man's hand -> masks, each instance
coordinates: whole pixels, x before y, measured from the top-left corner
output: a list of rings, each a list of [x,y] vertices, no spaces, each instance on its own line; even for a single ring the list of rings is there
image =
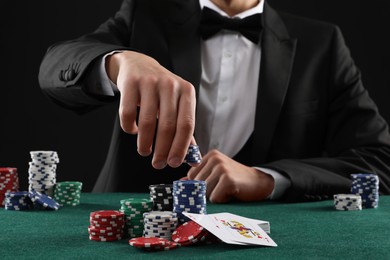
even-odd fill
[[[273,177],[258,170],[244,165],[237,162],[216,150],[212,150],[203,157],[202,162],[197,168],[191,168],[187,175],[187,179],[198,180],[205,180],[207,184],[207,196],[212,203],[223,203],[233,199],[236,199],[242,201],[258,201],[266,199],[272,192],[274,188],[274,181]]]
[[[195,121],[195,111],[196,97],[194,87],[188,82],[164,68],[157,61],[152,58],[142,54],[130,51],[126,51],[114,54],[107,58],[106,63],[106,69],[109,77],[117,86],[121,94],[119,109],[119,115],[122,129],[127,133],[132,134],[138,134],[137,144],[138,148],[138,153],[143,156],[151,155],[154,136],[156,135],[156,139],[152,165],[157,169],[162,169],[168,164],[172,167],[177,167],[181,165],[193,136]],[[139,113],[138,126],[136,120],[138,107],[140,108]]]

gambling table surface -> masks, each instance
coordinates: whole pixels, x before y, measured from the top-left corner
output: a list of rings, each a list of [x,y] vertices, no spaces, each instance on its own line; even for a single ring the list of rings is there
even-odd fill
[[[158,259],[311,259],[390,259],[390,196],[381,196],[379,200],[379,207],[375,209],[364,209],[360,211],[338,211],[334,209],[332,200],[316,202],[296,203],[265,202],[259,203],[206,204],[208,213],[228,212],[250,218],[269,221],[271,228],[271,238],[277,243],[278,247],[238,246],[220,243],[218,244],[183,247],[169,251],[148,252],[131,247],[128,243],[128,239],[112,242],[103,242],[89,241],[88,236],[89,214],[93,211],[108,209],[119,209],[121,199],[133,197],[147,197],[149,194],[109,193],[101,194],[83,193],[81,199],[81,205],[73,207],[63,207],[57,211],[10,211],[0,207],[0,259]]]

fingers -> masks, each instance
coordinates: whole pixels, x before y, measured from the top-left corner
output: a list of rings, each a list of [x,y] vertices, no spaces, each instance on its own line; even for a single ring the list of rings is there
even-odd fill
[[[158,99],[157,95],[150,86],[151,82],[144,82],[144,86],[141,90],[141,96],[139,116],[138,123],[138,130],[137,145],[138,153],[143,156],[147,156],[151,154],[154,137],[154,133],[156,128],[157,121],[158,105]]]
[[[170,79],[160,83],[161,85],[159,89],[159,114],[158,127],[156,137],[155,149],[152,164],[156,169],[160,169],[164,168],[167,164],[167,160],[169,152],[170,152],[172,143],[176,133],[177,115],[178,115],[177,108],[178,110],[179,88],[178,83],[175,79]],[[179,165],[182,163],[178,161]]]
[[[181,81],[180,96],[178,104],[177,115],[176,130],[172,144],[169,154],[168,160],[168,164],[172,167],[176,167],[180,166],[184,159],[186,155],[190,143],[195,144],[193,136],[195,125],[195,94],[194,87],[190,83],[185,81]]]
[[[120,96],[119,113],[120,123],[122,128],[124,132],[131,134],[135,134],[138,132],[138,128],[136,122],[137,113],[137,109],[139,101],[139,94],[137,88],[129,88],[128,91],[123,91]],[[122,85],[128,85],[124,82],[118,82],[118,89]]]
[[[195,126],[195,107],[196,99],[194,87],[190,83],[175,75],[163,67],[155,60],[145,55],[138,53],[129,51],[120,53],[112,61],[114,66],[110,66],[113,77],[117,79],[118,88],[121,94],[119,111],[121,126],[126,133],[133,134],[138,134],[137,143],[139,155],[148,156],[154,150],[152,162],[153,167],[157,169],[162,169],[168,164],[172,167],[177,167],[181,165],[186,155],[190,143],[196,143],[193,139],[193,134]],[[138,106],[139,107],[138,127],[136,122]],[[155,142],[155,146],[153,150],[153,142]]]

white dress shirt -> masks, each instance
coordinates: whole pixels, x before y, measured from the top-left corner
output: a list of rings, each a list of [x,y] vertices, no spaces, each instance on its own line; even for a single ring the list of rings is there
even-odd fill
[[[195,138],[203,155],[212,149],[216,149],[231,157],[237,154],[245,144],[251,135],[254,129],[257,95],[259,81],[261,54],[260,43],[255,44],[237,32],[224,30],[209,39],[201,42],[201,63],[202,69],[201,82],[199,88],[199,97],[197,101],[197,113],[195,133]],[[290,185],[290,180],[274,170],[256,167],[259,170],[271,175],[275,181],[275,187],[269,198],[274,199],[280,198]],[[109,79],[105,70],[105,58],[116,52],[112,52],[102,57],[102,62],[95,66],[95,70],[99,70],[98,77],[104,91],[108,95],[113,95],[118,89]],[[264,1],[260,1],[258,5],[233,17],[237,18],[244,18],[254,14],[263,12]],[[205,6],[225,16],[229,16],[209,0],[199,0],[201,8]]]

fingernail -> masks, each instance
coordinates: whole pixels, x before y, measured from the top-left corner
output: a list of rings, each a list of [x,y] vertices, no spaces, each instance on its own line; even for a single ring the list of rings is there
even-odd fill
[[[169,165],[172,167],[179,167],[182,163],[182,161],[177,157],[173,157],[175,158],[171,158],[169,161]]]
[[[158,161],[160,162],[155,162],[154,165],[155,168],[158,169],[162,169],[166,167],[166,162],[162,161]]]

